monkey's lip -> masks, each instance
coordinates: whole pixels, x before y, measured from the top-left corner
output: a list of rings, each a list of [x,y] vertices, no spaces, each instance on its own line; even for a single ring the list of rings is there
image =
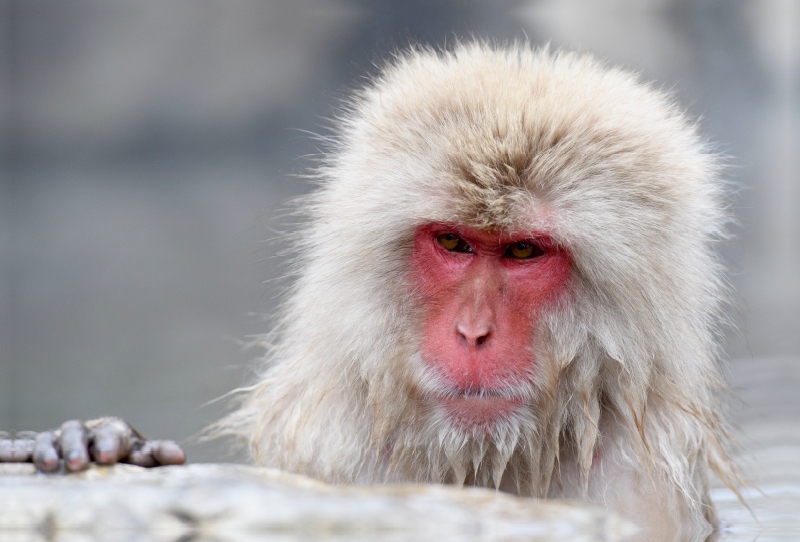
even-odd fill
[[[510,400],[519,400],[522,394],[522,390],[511,387],[507,388],[495,388],[473,387],[465,388],[457,387],[446,390],[444,393],[441,393],[441,397],[445,399],[465,399],[470,398],[489,399],[496,398]]]
[[[476,389],[470,389],[462,391],[457,391],[451,396],[447,396],[457,398],[461,397],[466,398],[475,397],[482,398],[503,397],[507,397],[508,394],[502,391],[498,390]]]
[[[477,428],[488,428],[516,413],[524,402],[518,395],[510,394],[508,390],[492,390],[480,389],[478,390],[465,390],[456,394],[441,396],[439,400],[453,424],[465,430],[473,431]]]

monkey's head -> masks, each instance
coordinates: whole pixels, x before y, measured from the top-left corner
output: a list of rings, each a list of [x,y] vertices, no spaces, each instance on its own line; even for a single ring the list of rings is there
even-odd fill
[[[379,478],[500,484],[506,473],[520,492],[546,496],[555,462],[569,453],[587,474],[602,439],[629,439],[629,457],[651,457],[682,489],[691,485],[682,453],[724,454],[707,429],[718,420],[712,389],[717,385],[715,331],[722,290],[720,269],[710,247],[721,227],[717,165],[691,124],[667,95],[637,81],[630,73],[604,67],[588,56],[471,44],[443,54],[419,49],[399,57],[354,98],[338,123],[332,146],[318,171],[321,186],[304,204],[310,223],[297,235],[296,283],[289,294],[264,378],[250,390],[243,409],[228,421],[249,434],[257,456],[267,463],[333,480],[349,481]],[[610,418],[615,429],[603,434]]]

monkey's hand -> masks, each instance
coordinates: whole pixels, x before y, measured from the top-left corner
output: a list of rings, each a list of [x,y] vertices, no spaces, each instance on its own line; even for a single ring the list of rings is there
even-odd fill
[[[39,470],[45,472],[57,472],[63,459],[65,471],[72,472],[86,469],[90,462],[106,465],[122,462],[147,467],[166,465],[179,465],[185,463],[185,453],[175,442],[168,440],[149,441],[122,419],[114,417],[106,417],[84,422],[74,420],[65,422],[59,429],[40,433],[33,439],[0,440],[0,462],[20,461],[32,461]]]

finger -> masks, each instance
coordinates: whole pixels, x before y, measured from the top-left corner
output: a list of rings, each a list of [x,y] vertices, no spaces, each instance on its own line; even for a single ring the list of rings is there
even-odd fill
[[[2,438],[0,441],[0,462],[13,462],[13,451],[14,441],[9,438]]]
[[[32,457],[34,441],[31,439],[13,439],[8,438],[0,440],[0,463],[5,462],[30,462]]]
[[[151,441],[139,441],[134,447],[127,460],[128,463],[148,468],[158,466],[158,462],[154,456],[154,446],[155,442]]]
[[[56,445],[57,442],[56,435],[52,432],[47,431],[39,434],[35,440],[33,452],[33,461],[35,465],[40,471],[49,473],[57,471],[60,467],[59,462],[59,454]]]
[[[154,441],[153,456],[160,465],[181,465],[185,463],[186,459],[184,451],[180,448],[178,444],[170,440],[162,440],[160,441]]]
[[[185,463],[185,453],[174,441],[165,440],[161,441],[145,441],[135,446],[126,462],[143,467],[151,467],[169,465],[180,465]]]
[[[95,462],[108,465],[126,459],[129,455],[131,451],[133,442],[132,437],[132,431],[128,424],[118,418],[106,418],[91,431],[90,440],[90,455]]]
[[[60,429],[60,442],[61,456],[64,460],[66,470],[71,472],[83,470],[87,468],[89,463],[89,442],[88,433],[82,422],[75,420],[63,423]]]
[[[32,461],[34,446],[34,439],[30,438],[18,438],[14,440],[15,448],[15,452],[18,456],[16,458],[18,462],[28,462]]]

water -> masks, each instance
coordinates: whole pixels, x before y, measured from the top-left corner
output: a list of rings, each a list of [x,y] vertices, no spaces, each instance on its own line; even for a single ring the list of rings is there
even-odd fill
[[[713,490],[712,496],[724,525],[722,541],[741,542],[800,541],[800,403],[797,392],[800,387],[800,377],[797,373],[798,359],[786,357],[757,359],[733,364],[730,380],[739,399],[733,410],[733,417],[742,429],[742,463],[754,487],[746,489],[743,493],[750,510],[746,508],[730,490],[719,488]]]

